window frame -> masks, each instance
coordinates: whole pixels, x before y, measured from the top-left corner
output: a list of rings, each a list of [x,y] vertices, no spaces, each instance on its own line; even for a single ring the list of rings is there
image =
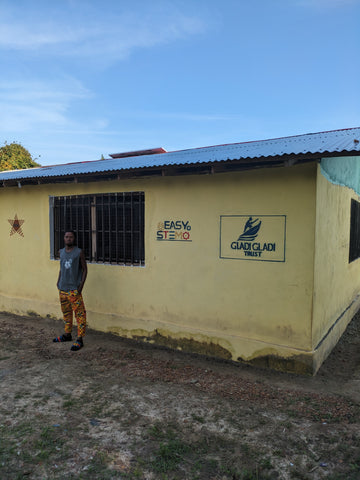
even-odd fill
[[[349,249],[349,264],[360,258],[360,202],[359,202],[353,198],[351,199],[350,214],[350,228]]]
[[[77,233],[79,247],[83,249],[88,263],[130,266],[145,266],[145,193],[141,191],[96,193],[75,195],[63,195],[49,196],[50,251],[50,258],[54,260],[59,259],[59,251],[63,246],[63,238],[65,231],[73,230]]]

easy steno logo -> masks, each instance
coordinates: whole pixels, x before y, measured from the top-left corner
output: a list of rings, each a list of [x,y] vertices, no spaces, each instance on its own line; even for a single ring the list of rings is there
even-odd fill
[[[158,223],[157,228],[156,237],[157,241],[174,241],[191,242],[191,226],[189,220],[165,220]]]
[[[285,249],[286,219],[285,215],[225,215],[220,217],[220,258],[268,261],[281,262],[285,262]]]

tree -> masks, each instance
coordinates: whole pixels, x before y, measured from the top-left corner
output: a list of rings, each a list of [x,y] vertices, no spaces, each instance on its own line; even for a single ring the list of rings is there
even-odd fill
[[[5,142],[4,146],[0,147],[0,171],[9,170],[13,170],[31,168],[38,167],[40,166],[32,157],[29,151],[20,144],[13,142],[9,144]]]

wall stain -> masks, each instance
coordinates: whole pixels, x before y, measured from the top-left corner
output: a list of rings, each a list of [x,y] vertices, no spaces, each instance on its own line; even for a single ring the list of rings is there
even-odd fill
[[[244,359],[240,357],[237,359],[239,362],[249,364],[257,367],[273,369],[274,370],[303,375],[313,375],[314,373],[313,359],[309,356],[305,355],[294,355],[290,357],[281,357],[277,355],[271,354],[266,355],[258,356],[249,360]]]
[[[167,347],[175,350],[179,350],[190,353],[194,353],[230,360],[232,359],[232,355],[230,351],[219,345],[213,342],[199,341],[182,337],[180,338],[176,338],[161,334],[159,331],[155,330],[155,332],[150,335],[144,336],[136,335],[132,335],[132,338],[139,341],[148,342]]]
[[[176,338],[156,330],[149,332],[142,330],[127,331],[119,328],[111,328],[110,331],[117,334],[140,342],[149,343],[164,347],[189,353],[194,353],[202,355],[245,364],[289,373],[293,373],[303,375],[314,375],[314,369],[313,360],[311,356],[301,354],[288,357],[282,357],[276,354],[273,349],[258,350],[252,358],[246,358],[238,357],[236,361],[232,356],[231,351],[213,342],[209,339],[205,341],[201,341],[183,337]]]
[[[200,341],[183,337],[177,338],[163,334],[156,330],[150,334],[145,330],[141,329],[130,331],[117,327],[111,327],[108,331],[126,338],[131,338],[137,341],[154,344],[176,350],[180,350],[189,353],[194,353],[231,361],[233,357],[230,351],[222,346],[211,341]],[[261,354],[259,350],[254,358],[247,358],[237,357],[237,362],[262,368],[266,368],[274,370],[303,375],[314,375],[315,371],[312,357],[310,356],[301,354],[288,357],[281,357],[273,353],[265,354]],[[31,317],[40,317],[40,314],[29,309],[26,314]],[[48,314],[46,318],[51,318],[56,319],[56,317]],[[4,310],[2,313],[10,314],[10,312]],[[57,320],[61,321],[64,319],[60,318]]]

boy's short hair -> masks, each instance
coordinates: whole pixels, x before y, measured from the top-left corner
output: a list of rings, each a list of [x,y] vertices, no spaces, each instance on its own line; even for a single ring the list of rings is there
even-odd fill
[[[73,230],[66,230],[64,233],[64,237],[66,233],[72,233],[74,237],[74,242],[76,242],[77,236],[76,232]]]

